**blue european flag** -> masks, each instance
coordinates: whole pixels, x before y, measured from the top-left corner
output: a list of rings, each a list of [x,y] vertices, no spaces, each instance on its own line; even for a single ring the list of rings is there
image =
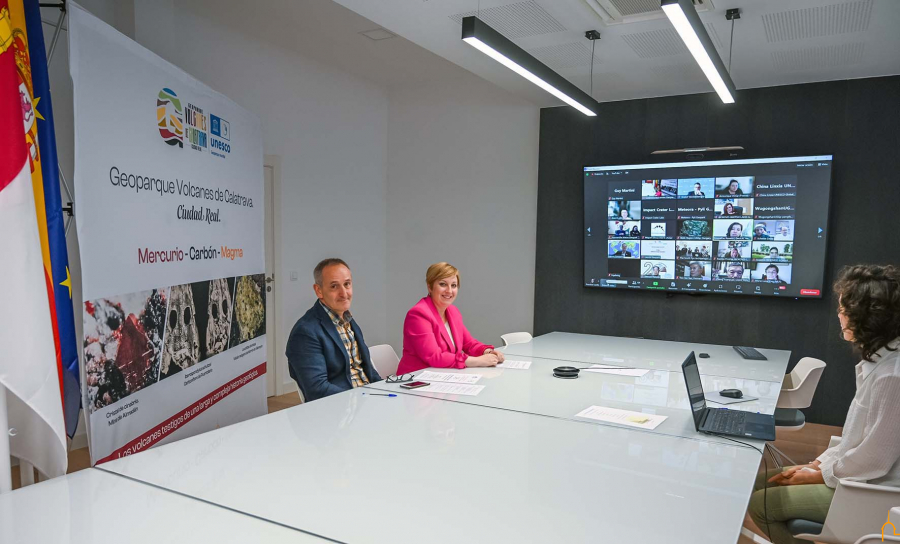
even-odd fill
[[[56,317],[62,368],[64,397],[63,402],[66,431],[70,438],[75,434],[81,403],[81,393],[79,379],[78,345],[76,339],[72,298],[72,281],[69,271],[64,221],[61,202],[55,134],[47,62],[39,4],[39,0],[24,0],[24,6],[31,63],[35,102],[41,115],[37,116],[38,128],[38,142],[43,164],[42,172],[48,237],[55,301]]]

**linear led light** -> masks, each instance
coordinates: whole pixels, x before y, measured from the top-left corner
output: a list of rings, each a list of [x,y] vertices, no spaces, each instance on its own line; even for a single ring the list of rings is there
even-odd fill
[[[470,16],[462,20],[462,39],[467,43],[584,114],[590,116],[596,116],[597,102],[590,96],[526,52],[476,17]]]
[[[721,99],[725,103],[734,103],[735,86],[728,73],[694,7],[691,0],[662,0],[661,7],[675,28],[679,35]]]

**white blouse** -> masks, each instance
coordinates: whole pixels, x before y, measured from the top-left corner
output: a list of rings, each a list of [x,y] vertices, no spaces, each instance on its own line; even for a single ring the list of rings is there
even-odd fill
[[[445,326],[452,345],[451,347],[455,350],[456,348],[455,341],[452,334],[449,324],[449,322],[445,322]]]
[[[862,361],[855,367],[857,391],[848,412],[840,444],[828,449],[818,458],[826,486],[835,488],[839,479],[846,479],[874,484],[900,487],[900,351],[891,351],[882,347],[873,357],[874,362]],[[896,350],[900,345],[900,337],[889,344]]]

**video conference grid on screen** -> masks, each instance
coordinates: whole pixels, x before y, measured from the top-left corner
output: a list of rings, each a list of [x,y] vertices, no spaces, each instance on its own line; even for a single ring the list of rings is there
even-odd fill
[[[831,183],[832,156],[821,156],[596,167],[584,167],[585,223],[585,286],[595,287],[799,297],[821,297]]]

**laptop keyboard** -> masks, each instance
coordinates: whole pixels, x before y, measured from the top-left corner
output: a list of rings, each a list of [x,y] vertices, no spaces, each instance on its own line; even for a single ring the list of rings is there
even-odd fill
[[[713,421],[707,431],[730,434],[742,434],[746,413],[742,411],[721,410],[714,412],[715,416]]]
[[[761,353],[757,350],[751,347],[739,346],[733,346],[733,349],[737,351],[744,359],[755,360],[767,360],[767,357]]]

